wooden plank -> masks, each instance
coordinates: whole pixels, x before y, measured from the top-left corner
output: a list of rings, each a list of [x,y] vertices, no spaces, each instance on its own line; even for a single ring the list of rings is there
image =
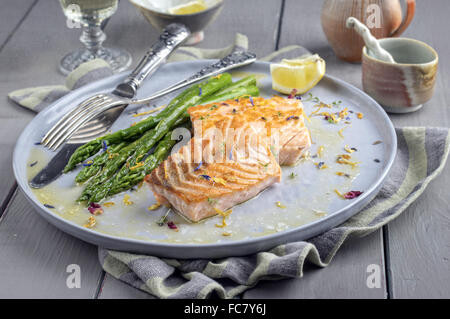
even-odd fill
[[[211,48],[218,48],[226,46],[233,42],[235,33],[240,32],[246,34],[249,38],[250,50],[261,56],[268,54],[275,48],[275,33],[278,23],[278,13],[281,7],[281,1],[266,1],[264,10],[254,16],[254,8],[258,6],[260,0],[242,1],[226,1],[224,8],[220,16],[205,31],[205,40],[197,46]],[[113,25],[114,19],[108,25],[106,30],[108,34],[122,34],[121,40],[125,41],[129,46],[140,47],[142,52],[146,49],[138,40],[135,33],[134,28],[143,26],[151,29],[147,22],[140,19],[136,19],[132,26],[127,26],[132,17],[135,15],[134,8],[129,8],[125,3],[121,8],[120,16]],[[110,275],[106,275],[104,281],[103,285],[98,298],[151,298],[151,296],[111,277]],[[268,40],[267,34],[271,35]]]
[[[2,245],[0,279],[0,297],[18,297],[91,298],[96,295],[102,270],[98,262],[96,247],[85,243],[63,233],[47,223],[35,213],[33,208],[27,203],[20,191],[12,200],[8,209],[2,218],[0,226],[0,237]],[[0,113],[0,132],[2,139],[0,161],[2,183],[0,189],[0,198],[3,202],[14,182],[11,166],[11,154],[16,140],[21,131],[35,114],[16,105],[6,99],[7,93],[14,89],[38,85],[58,84],[64,82],[64,77],[57,72],[57,63],[65,53],[80,46],[78,38],[80,31],[65,28],[65,18],[57,1],[40,1],[33,9],[0,54],[0,95],[2,95]],[[68,289],[65,283],[67,278],[66,267],[72,263],[80,264],[81,270],[81,289]],[[153,31],[141,32],[149,27],[145,24],[141,26],[136,28],[136,35],[145,36]],[[153,39],[144,40],[134,37],[135,42],[151,43]],[[130,17],[142,18],[133,8],[135,15]],[[124,15],[124,22],[131,16]],[[109,25],[114,25],[112,18]],[[142,49],[138,55],[144,54]]]
[[[2,206],[2,210],[0,212],[0,216],[1,216],[9,198],[8,199],[8,195],[12,188],[15,182],[15,179],[12,170],[12,147],[15,142],[15,137],[19,136],[23,128],[28,122],[28,120],[19,118],[12,120],[10,119],[0,118],[0,136],[4,137],[0,141],[0,148],[3,150],[0,153],[0,176],[2,180],[2,183],[0,183],[0,202]]]
[[[36,213],[22,192],[18,191],[14,196],[10,205],[0,221],[0,282],[0,298],[91,298],[95,296],[102,272],[97,256],[97,248],[68,235],[60,231],[48,223]],[[80,288],[68,288],[66,283],[68,276],[67,265],[77,264],[80,268]]]
[[[229,0],[224,3],[223,10],[216,20],[206,28],[204,41],[198,45],[199,47],[212,48],[218,48],[226,46],[233,42],[236,33],[241,33],[247,35],[249,39],[249,49],[260,57],[264,56],[272,52],[275,47],[281,4],[281,0],[271,1],[249,0],[244,1],[236,0]]]
[[[266,283],[245,294],[245,298],[253,297],[296,298],[386,298],[385,271],[381,266],[383,284],[381,289],[368,289],[365,284],[366,266],[372,264],[384,265],[383,243],[381,230],[365,238],[353,240],[345,245],[337,254],[335,259],[327,269],[308,271],[304,279],[296,280],[288,280],[278,283]],[[281,28],[279,48],[290,45],[301,45],[314,53],[318,53],[326,60],[328,73],[360,87],[360,65],[342,62],[336,58],[332,50],[328,45],[321,28],[320,19],[321,3],[304,0],[286,0]]]
[[[20,26],[26,18],[36,3],[36,0],[27,0],[23,1],[9,1],[4,6],[8,8],[7,10],[0,10],[0,53],[5,46],[7,42],[12,38],[15,32]],[[8,163],[8,165],[1,165],[0,176],[5,177],[4,181],[0,186],[0,204],[1,208],[0,215],[1,216],[13,190],[14,180],[11,171],[11,167],[10,165],[12,156],[10,152],[2,152],[0,155],[0,163]],[[17,126],[17,123],[11,123],[1,118],[0,121],[1,122],[0,131],[1,136],[8,137],[11,131],[16,137],[21,131],[24,124]],[[7,150],[11,145],[11,139],[4,138],[0,143],[3,150]]]
[[[106,274],[100,291],[98,297],[100,299],[123,299],[127,298],[136,299],[153,299],[156,298],[147,293],[133,287],[121,281],[116,279],[110,275]]]
[[[450,182],[450,165],[447,164],[441,175],[429,185],[425,193],[408,209],[397,219],[388,225],[389,243],[388,243],[392,277],[392,294],[394,298],[450,298],[450,268],[449,264],[450,256],[450,222],[449,218],[450,204],[448,193],[448,186]],[[424,41],[434,47],[440,56],[438,75],[434,97],[420,110],[411,114],[390,116],[396,126],[409,126],[413,125],[450,127],[450,93],[448,89],[450,82],[450,63],[444,58],[450,54],[450,44],[437,33],[430,32],[430,30],[448,30],[449,23],[446,17],[450,14],[450,9],[446,0],[440,0],[431,2],[417,1],[416,16],[404,36]]]
[[[0,10],[0,52],[1,48],[9,38],[11,38],[12,34],[19,26],[33,5],[35,4],[36,0],[24,0],[22,1],[8,0],[7,3],[3,3],[3,8],[5,9]]]
[[[375,265],[379,266],[380,270],[384,270],[384,262],[382,254],[372,253],[374,252],[383,251],[383,241],[381,232],[377,231],[363,238],[354,238],[345,243],[341,248],[328,268],[320,268],[307,264],[304,271],[304,277],[299,279],[289,279],[278,281],[266,281],[260,282],[256,288],[250,290],[244,294],[244,298],[274,298],[289,299],[300,298],[304,299],[309,298],[324,298],[329,299],[344,298],[386,298],[386,284],[385,277],[381,276],[381,288],[369,288],[366,283],[368,277],[371,272],[367,272],[368,265]]]

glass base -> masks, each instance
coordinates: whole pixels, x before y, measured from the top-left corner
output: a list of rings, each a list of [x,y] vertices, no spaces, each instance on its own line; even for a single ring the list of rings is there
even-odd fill
[[[131,65],[132,59],[131,55],[126,51],[121,49],[109,48],[102,48],[96,55],[86,49],[80,49],[70,53],[63,57],[61,61],[59,66],[59,70],[65,75],[69,74],[81,64],[88,61],[92,60],[96,58],[101,58],[105,60],[111,67],[114,72],[120,72],[125,70]]]

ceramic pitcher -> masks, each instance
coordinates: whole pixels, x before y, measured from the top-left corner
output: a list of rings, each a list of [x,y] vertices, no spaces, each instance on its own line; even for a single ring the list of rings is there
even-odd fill
[[[406,14],[404,19],[402,19],[403,15],[400,0],[326,0],[322,6],[321,21],[323,30],[331,46],[338,57],[349,62],[360,62],[364,44],[360,36],[352,29],[346,28],[345,24],[348,17],[353,16],[368,26],[372,34],[377,38],[396,37],[403,33],[412,21],[415,11],[415,0],[404,0],[406,3]]]

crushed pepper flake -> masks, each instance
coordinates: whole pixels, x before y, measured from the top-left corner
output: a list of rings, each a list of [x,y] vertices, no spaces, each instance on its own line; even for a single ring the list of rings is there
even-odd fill
[[[377,145],[382,143],[382,141],[380,140],[375,141],[372,145]]]
[[[123,198],[123,203],[127,206],[133,205],[134,203],[134,202],[130,200],[130,196],[129,194],[125,194]]]
[[[223,211],[215,207],[214,208],[215,212],[222,217],[222,224],[215,224],[215,227],[222,228],[226,226],[227,226],[226,219],[232,212],[232,210],[230,209],[226,211]]]
[[[283,209],[287,207],[284,205],[279,201],[278,201],[274,204],[276,204],[276,206]]]
[[[345,145],[344,148],[345,151],[349,153],[352,153],[356,151],[356,150],[355,148],[351,148],[347,145]]]
[[[223,185],[227,185],[227,183],[224,179],[217,177],[213,177],[211,178],[214,183],[222,184]]]
[[[336,175],[341,176],[348,177],[346,178],[351,178],[351,175],[348,174],[343,172],[338,171],[337,173],[336,171]]]
[[[39,161],[35,161],[29,164],[30,168],[31,167],[35,166],[38,162]]]
[[[317,113],[317,115],[322,116],[324,116],[324,119],[330,123],[333,124],[337,124],[341,119],[337,117],[333,114],[328,112],[320,112],[322,113]]]
[[[325,148],[324,146],[319,146],[317,153],[317,155],[321,158],[323,157],[323,153]]]
[[[310,123],[311,123],[311,121],[310,117],[307,116],[303,109],[302,108],[302,113],[305,119]]]
[[[144,162],[142,161],[140,162],[139,162],[134,166],[130,167],[130,170],[134,170],[140,167],[144,166]]]
[[[338,131],[339,136],[342,138],[344,138],[343,131],[350,126],[346,126],[342,128]]]
[[[161,204],[158,202],[156,202],[156,203],[148,207],[149,212],[150,211],[158,209],[160,206],[161,208]]]
[[[334,191],[337,195],[343,199],[345,199],[344,195],[341,193],[336,189],[334,189]]]
[[[44,203],[46,204],[42,204],[45,205],[43,206],[50,209],[54,209],[55,207],[55,206],[48,204]]]
[[[348,160],[351,159],[351,156],[347,154],[341,154],[337,156]]]
[[[147,111],[134,114],[133,113],[133,117],[137,117],[150,114],[158,111],[166,107],[166,105],[161,105],[161,106],[154,108],[151,110]]]
[[[109,153],[108,158],[108,159],[112,159],[117,156],[119,156],[119,153]]]
[[[345,119],[347,117],[348,113],[348,108],[344,108],[344,109],[340,111],[338,116],[342,119]]]
[[[90,216],[88,219],[87,223],[83,225],[83,227],[88,228],[93,228],[96,224],[97,222],[94,216]]]
[[[341,154],[343,155],[338,155],[336,162],[340,164],[349,165],[353,167],[351,168],[354,168],[358,166],[359,162],[352,162],[348,160],[351,158],[348,154]]]

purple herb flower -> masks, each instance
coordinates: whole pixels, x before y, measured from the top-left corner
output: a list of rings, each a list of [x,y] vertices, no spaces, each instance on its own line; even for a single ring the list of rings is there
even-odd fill
[[[359,191],[350,191],[346,193],[345,192],[344,197],[346,199],[353,199],[360,196],[363,192]]]
[[[203,175],[205,174],[201,175],[198,175],[201,177],[209,181],[210,179],[211,181],[211,177],[208,175]]]
[[[199,170],[203,163],[201,160],[200,162],[196,168],[193,170],[195,171]]]

